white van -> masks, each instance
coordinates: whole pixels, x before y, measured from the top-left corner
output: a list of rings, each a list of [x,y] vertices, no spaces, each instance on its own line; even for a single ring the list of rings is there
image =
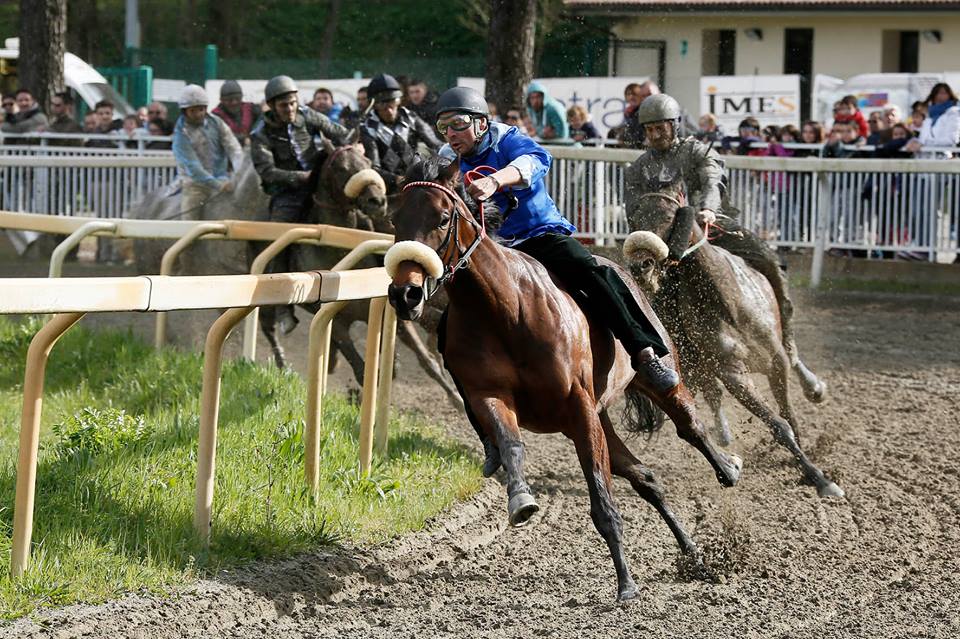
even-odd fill
[[[85,103],[88,110],[93,110],[97,102],[106,99],[114,104],[115,117],[122,117],[135,111],[129,104],[106,80],[96,69],[72,53],[66,52],[64,60],[64,79],[66,87],[75,94],[77,104]],[[4,48],[0,49],[0,89],[5,94],[14,92],[19,86],[17,78],[17,68],[19,53],[19,38],[7,38],[4,43]]]

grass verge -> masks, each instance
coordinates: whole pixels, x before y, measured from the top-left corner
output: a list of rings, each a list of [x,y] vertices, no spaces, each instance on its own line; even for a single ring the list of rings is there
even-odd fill
[[[892,280],[872,280],[852,278],[842,278],[832,277],[823,279],[818,290],[823,292],[842,291],[873,293],[918,294],[945,296],[960,296],[960,283],[934,282],[919,282]],[[809,276],[800,274],[789,277],[791,288],[809,288],[810,282]]]
[[[321,452],[321,494],[314,504],[306,496],[303,471],[304,383],[297,375],[241,362],[227,363],[223,375],[212,542],[204,549],[193,534],[192,523],[202,357],[169,349],[156,351],[127,332],[93,332],[77,326],[56,345],[47,368],[31,567],[21,580],[10,579],[9,568],[23,370],[27,346],[40,324],[32,320],[16,323],[0,317],[0,353],[7,365],[0,373],[0,619],[17,618],[39,607],[103,601],[129,591],[163,593],[192,580],[253,559],[282,556],[340,542],[375,543],[422,526],[428,518],[480,488],[479,466],[466,450],[447,440],[438,428],[406,414],[391,421],[389,456],[377,462],[369,477],[358,473],[358,408],[337,395],[325,400]]]

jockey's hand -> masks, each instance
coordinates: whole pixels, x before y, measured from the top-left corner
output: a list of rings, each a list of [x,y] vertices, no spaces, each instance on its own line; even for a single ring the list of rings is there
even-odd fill
[[[220,187],[219,192],[228,193],[232,192],[234,190],[234,186],[232,182],[227,180],[222,183]]]
[[[704,226],[707,224],[715,224],[717,219],[714,211],[707,209],[703,209],[698,212],[697,217],[697,221],[700,226]]]
[[[311,173],[308,171],[297,171],[297,178],[300,183],[305,184],[309,181]]]
[[[476,201],[485,201],[491,197],[499,190],[500,186],[496,179],[488,176],[471,182],[467,189],[468,194]]]

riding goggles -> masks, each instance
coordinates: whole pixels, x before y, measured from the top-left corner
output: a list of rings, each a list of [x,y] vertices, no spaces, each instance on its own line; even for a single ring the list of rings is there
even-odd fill
[[[473,116],[466,114],[456,114],[454,115],[445,117],[437,121],[436,126],[438,131],[441,135],[445,135],[448,128],[458,132],[467,130],[473,123]]]

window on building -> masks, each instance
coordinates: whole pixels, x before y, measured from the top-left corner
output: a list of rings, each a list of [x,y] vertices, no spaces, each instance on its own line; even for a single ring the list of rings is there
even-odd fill
[[[885,73],[917,73],[919,66],[919,31],[910,31],[884,30],[882,36],[883,47],[881,71]]]
[[[800,113],[801,121],[809,120],[813,51],[814,30],[810,28],[787,28],[784,33],[784,74],[795,74],[800,76]]]
[[[702,32],[702,65],[701,74],[707,76],[735,75],[736,30],[717,30],[707,29]]]

